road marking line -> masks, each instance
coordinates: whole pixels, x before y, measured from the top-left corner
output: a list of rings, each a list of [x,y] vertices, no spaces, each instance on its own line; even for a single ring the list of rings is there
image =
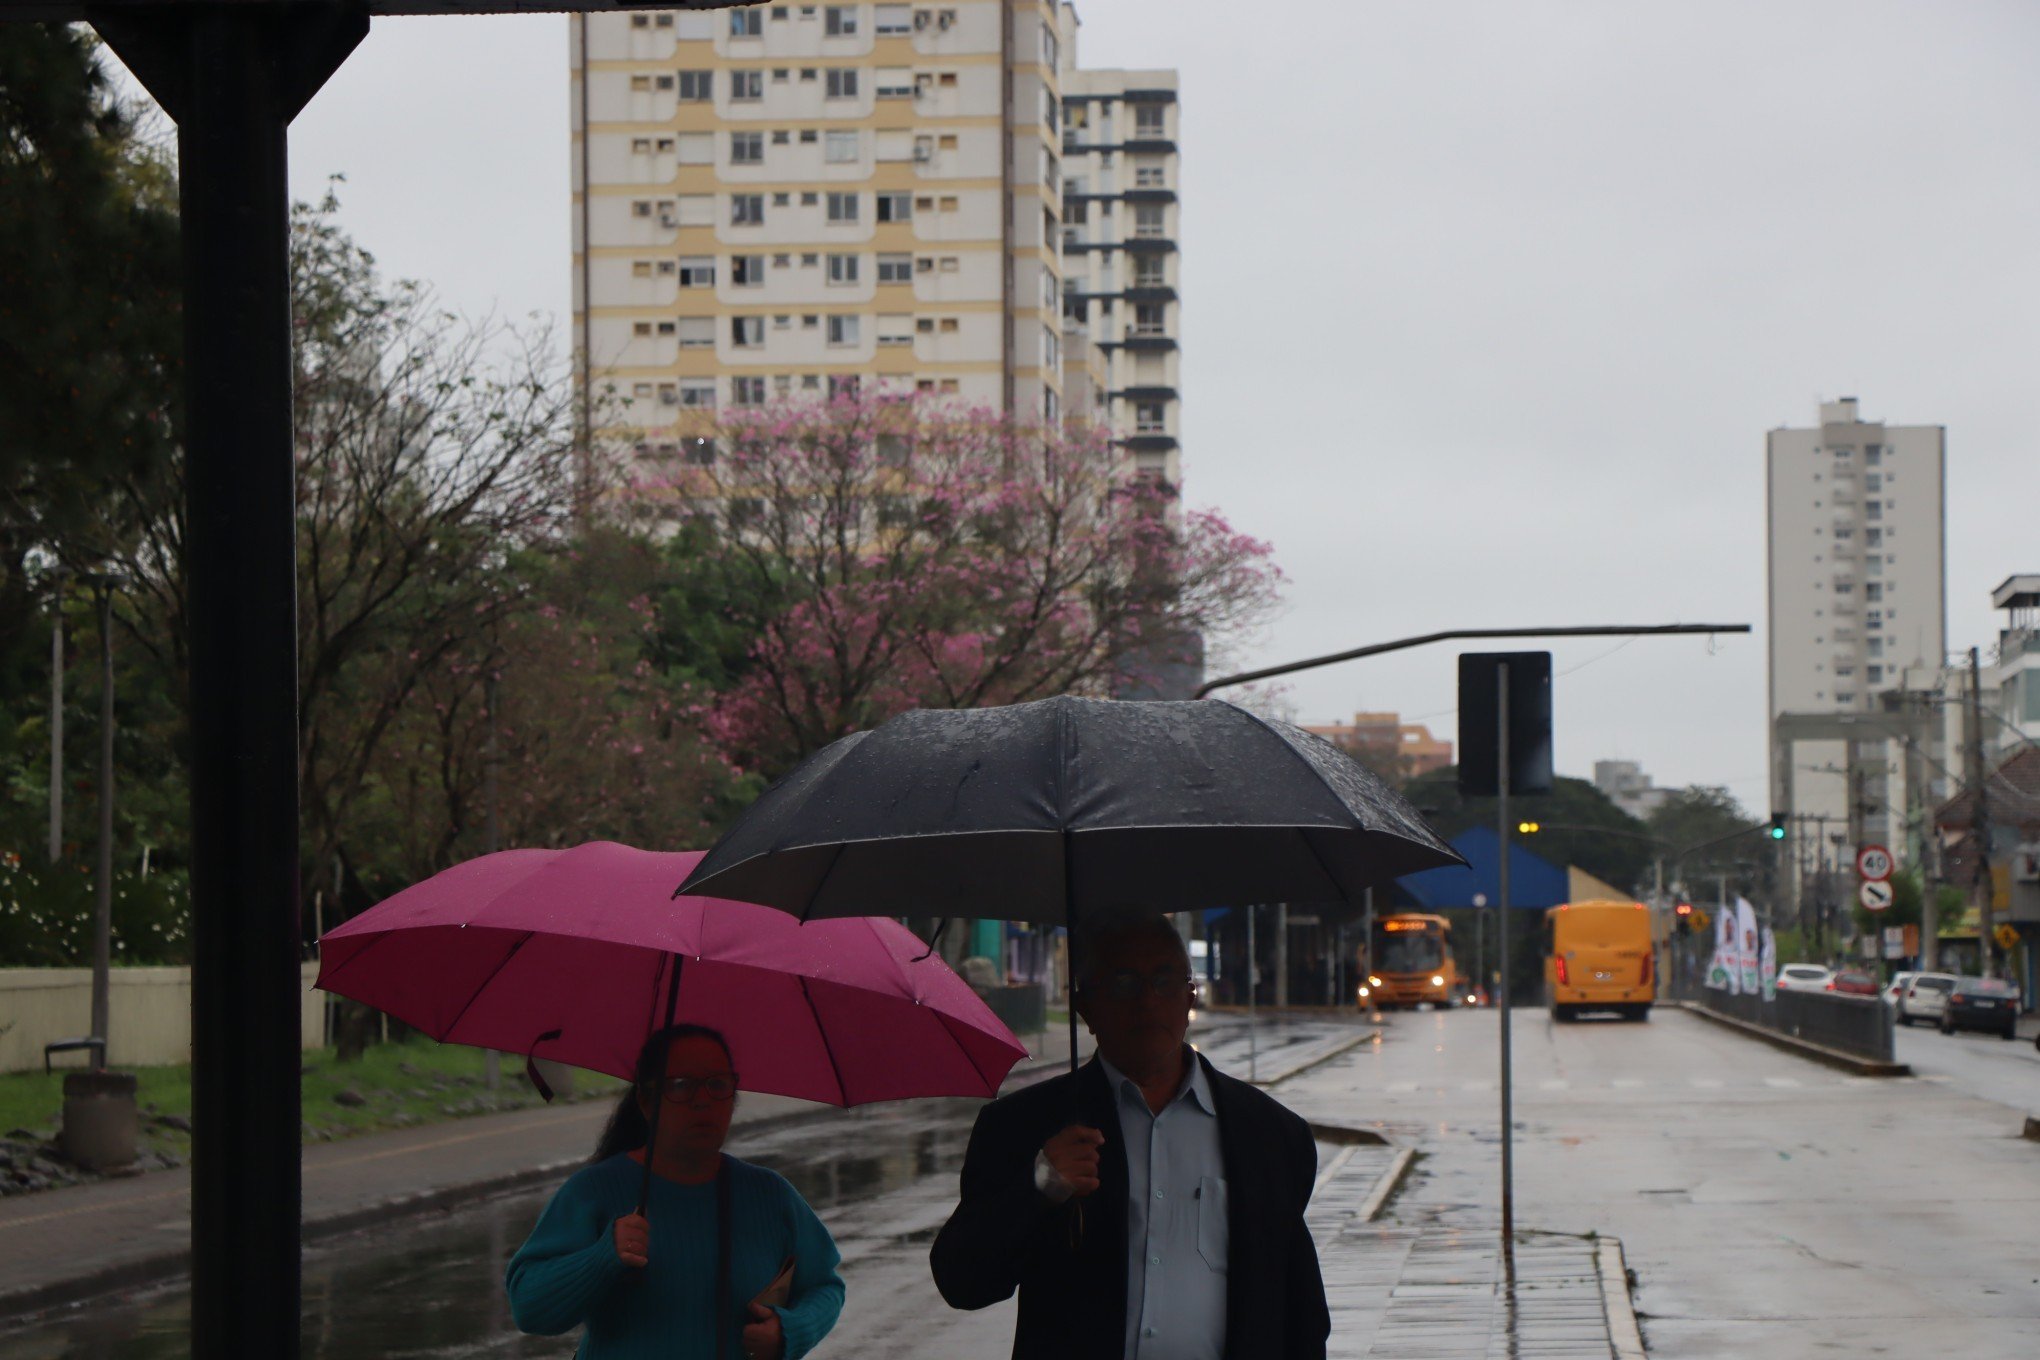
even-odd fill
[[[188,1197],[190,1193],[188,1187],[153,1194],[122,1198],[118,1200],[89,1204],[1,1221],[0,1230],[17,1228],[33,1224],[78,1216],[110,1209],[119,1210],[132,1205]]]
[[[1774,1088],[1783,1089],[1799,1088],[1802,1084],[1798,1079],[1787,1077],[1767,1077],[1763,1079],[1766,1085]]]
[[[1547,1079],[1539,1083],[1540,1089],[1548,1091],[1564,1091],[1570,1089],[1570,1081],[1563,1079]]]
[[[1710,1090],[1721,1089],[1723,1085],[1721,1080],[1708,1078],[1689,1078],[1689,1085],[1697,1089]]]
[[[1471,1081],[1462,1083],[1460,1089],[1465,1092],[1474,1093],[1484,1093],[1493,1089],[1493,1083],[1484,1081]]]
[[[1418,1091],[1418,1084],[1414,1082],[1399,1082],[1390,1084],[1385,1088],[1388,1094],[1409,1094]]]
[[[1619,1079],[1612,1079],[1610,1084],[1614,1089],[1623,1090],[1631,1090],[1643,1088],[1647,1083],[1640,1079]]]

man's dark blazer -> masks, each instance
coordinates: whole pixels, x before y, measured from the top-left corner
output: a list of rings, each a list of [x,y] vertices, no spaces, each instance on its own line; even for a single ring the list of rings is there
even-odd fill
[[[1066,1074],[991,1102],[977,1118],[963,1166],[961,1200],[930,1250],[933,1275],[943,1298],[955,1308],[978,1309],[1020,1294],[1013,1353],[1015,1360],[1122,1360],[1125,1343],[1128,1169],[1115,1101],[1096,1058],[1073,1077]],[[1315,1249],[1303,1217],[1316,1176],[1316,1147],[1306,1122],[1262,1091],[1219,1072],[1199,1054],[1213,1097],[1229,1191],[1226,1360],[1322,1360],[1331,1326]],[[1099,1189],[1084,1199],[1082,1240],[1073,1248],[1070,1204],[1055,1205],[1034,1186],[1034,1162],[1045,1141],[1076,1118],[1104,1132]]]

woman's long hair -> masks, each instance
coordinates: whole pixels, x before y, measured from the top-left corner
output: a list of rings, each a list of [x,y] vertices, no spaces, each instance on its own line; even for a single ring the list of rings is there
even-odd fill
[[[645,1147],[649,1139],[649,1126],[639,1099],[640,1093],[649,1090],[657,1097],[659,1083],[664,1075],[664,1060],[671,1044],[686,1038],[704,1038],[720,1047],[734,1070],[734,1060],[727,1038],[716,1029],[696,1024],[676,1024],[653,1033],[641,1049],[636,1062],[633,1083],[622,1095],[599,1140],[590,1162],[600,1163],[618,1154]]]

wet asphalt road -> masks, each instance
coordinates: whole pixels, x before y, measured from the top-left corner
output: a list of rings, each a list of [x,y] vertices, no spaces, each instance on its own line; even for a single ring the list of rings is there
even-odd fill
[[[1923,1078],[1981,1099],[1996,1102],[2040,1117],[2040,1053],[2029,1036],[2008,1042],[1992,1034],[1965,1031],[1946,1036],[1931,1028],[1918,1026],[1896,1029],[1896,1057]]]
[[[2023,1115],[2009,1104],[1972,1095],[1943,1071],[1906,1079],[1856,1078],[1662,1007],[1647,1024],[1591,1021],[1558,1026],[1536,1009],[1514,1013],[1517,1226],[1526,1230],[1619,1236],[1638,1279],[1636,1302],[1651,1355],[1688,1360],[1758,1356],[1961,1356],[1977,1360],[2028,1360],[2040,1329],[2040,1145],[2017,1137]],[[1425,1152],[1416,1176],[1391,1207],[1390,1221],[1492,1227],[1498,1223],[1498,1017],[1485,1011],[1397,1016],[1388,1036],[1280,1088],[1285,1100],[1312,1117],[1371,1124]],[[1997,1062],[2015,1046],[1991,1039],[1934,1051],[1939,1062]]]

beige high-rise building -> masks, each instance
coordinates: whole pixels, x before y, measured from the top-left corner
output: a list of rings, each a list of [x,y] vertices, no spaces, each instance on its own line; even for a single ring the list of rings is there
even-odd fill
[[[594,13],[572,17],[575,337],[591,389],[631,399],[627,420],[648,447],[672,452],[690,409],[756,406],[877,383],[1054,421],[1063,418],[1061,227],[1061,13],[1052,0],[949,0],[939,4],[772,5],[726,10]]]
[[[1074,6],[1064,4],[1061,82],[1063,105],[1063,255],[1065,352],[1080,356],[1093,344],[1101,357],[1101,385],[1073,398],[1103,414],[1139,469],[1180,485],[1179,295],[1178,204],[1178,74],[1171,70],[1084,70],[1077,61],[1079,21]]]

